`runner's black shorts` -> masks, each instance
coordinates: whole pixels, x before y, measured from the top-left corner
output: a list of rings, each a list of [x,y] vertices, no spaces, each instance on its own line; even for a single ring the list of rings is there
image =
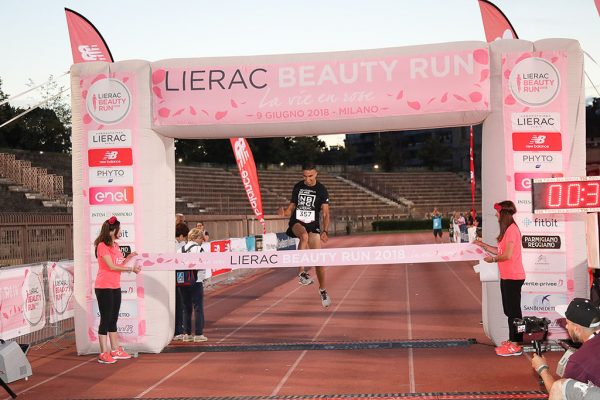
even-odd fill
[[[286,233],[289,237],[296,238],[296,236],[293,232],[292,230],[292,226],[297,223],[301,225],[305,228],[308,233],[315,233],[320,234],[321,232],[319,225],[315,223],[304,224],[304,223],[297,221],[296,221],[288,227]]]

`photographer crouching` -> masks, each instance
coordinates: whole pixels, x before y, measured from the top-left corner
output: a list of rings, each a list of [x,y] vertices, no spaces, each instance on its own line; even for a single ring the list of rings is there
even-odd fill
[[[591,382],[594,386],[600,386],[600,334],[600,309],[592,304],[589,299],[575,298],[569,304],[556,306],[555,311],[566,319],[566,328],[572,341],[583,343],[581,347],[569,357],[564,370],[563,378],[572,379],[586,384]],[[532,367],[540,376],[548,392],[550,392],[555,380],[544,357],[534,354],[532,358]],[[559,364],[564,364],[562,358]]]

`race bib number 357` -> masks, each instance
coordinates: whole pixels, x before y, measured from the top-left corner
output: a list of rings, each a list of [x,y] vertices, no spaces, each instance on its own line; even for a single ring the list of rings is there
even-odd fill
[[[315,221],[315,211],[305,210],[296,210],[296,219],[302,222],[306,223],[310,223]]]

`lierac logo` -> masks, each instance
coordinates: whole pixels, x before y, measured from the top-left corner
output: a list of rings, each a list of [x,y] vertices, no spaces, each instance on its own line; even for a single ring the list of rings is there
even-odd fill
[[[122,81],[112,78],[104,78],[93,83],[86,94],[86,107],[89,114],[97,123],[109,125],[117,123],[123,120],[128,114],[131,108],[131,95],[127,87]]]
[[[89,199],[90,205],[110,205],[133,204],[134,200],[134,191],[132,186],[115,186],[113,187],[91,187],[89,190]]]
[[[509,87],[514,98],[521,103],[528,106],[541,106],[550,103],[558,94],[560,87],[560,77],[558,71],[554,65],[547,60],[536,57],[531,57],[522,60],[514,66],[509,78]]]

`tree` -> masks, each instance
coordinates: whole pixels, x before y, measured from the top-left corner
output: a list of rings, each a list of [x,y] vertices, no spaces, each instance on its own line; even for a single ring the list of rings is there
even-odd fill
[[[436,136],[433,135],[425,141],[422,148],[418,151],[418,156],[426,167],[432,171],[435,167],[441,165],[441,161],[449,157],[449,151],[447,146],[441,143]]]

